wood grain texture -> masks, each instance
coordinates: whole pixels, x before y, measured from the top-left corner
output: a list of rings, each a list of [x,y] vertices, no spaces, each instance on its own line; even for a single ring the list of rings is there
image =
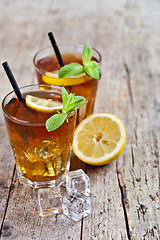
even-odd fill
[[[17,0],[11,1],[5,0],[0,2],[0,27],[1,31],[0,38],[0,60],[9,62],[20,86],[36,82],[32,60],[35,53],[41,48],[49,45],[47,33],[53,30],[58,43],[75,42],[89,43],[100,51],[103,59],[102,66],[103,77],[99,85],[95,107],[95,112],[107,112],[117,115],[124,123],[127,135],[127,142],[123,154],[115,161],[105,166],[97,167],[86,165],[73,155],[71,161],[71,169],[83,168],[91,179],[91,214],[78,223],[73,222],[62,214],[49,216],[44,218],[40,218],[37,200],[37,191],[19,184],[14,167],[14,160],[7,136],[2,111],[0,113],[0,223],[2,227],[1,239],[9,240],[14,239],[55,240],[122,240],[156,240],[160,239],[160,135],[160,23],[160,2],[156,0],[141,1],[123,0],[102,1],[94,0],[70,0],[66,1],[36,0]],[[2,68],[0,68],[0,75],[1,86],[0,91],[0,101],[4,96],[11,88]]]

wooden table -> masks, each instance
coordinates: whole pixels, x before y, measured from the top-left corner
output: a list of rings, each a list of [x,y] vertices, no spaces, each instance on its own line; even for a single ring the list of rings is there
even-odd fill
[[[123,239],[142,240],[160,239],[160,143],[160,6],[160,0],[137,0],[133,1],[125,0],[75,0],[62,1],[56,0],[27,0],[19,1],[0,0],[0,62],[8,61],[20,86],[36,82],[32,60],[35,53],[41,48],[49,45],[47,33],[53,31],[58,43],[74,42],[88,43],[96,48],[101,52],[103,60],[102,67],[103,76],[100,82],[96,101],[95,112],[108,112],[116,115],[122,120],[125,126],[127,135],[127,142],[123,154],[115,161],[105,166],[97,167],[84,164],[74,156],[71,162],[71,169],[83,168],[91,179],[91,215],[78,222],[74,222],[62,214],[45,217],[40,217],[37,201],[37,191],[19,184],[16,173],[13,154],[7,136],[2,110],[0,114],[0,212],[1,240],[26,240],[30,239],[43,240],[79,240],[118,240]],[[0,73],[0,101],[12,88],[1,66]]]

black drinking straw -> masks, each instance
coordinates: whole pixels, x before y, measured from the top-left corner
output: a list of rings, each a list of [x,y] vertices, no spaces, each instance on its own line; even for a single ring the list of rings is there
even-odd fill
[[[13,88],[17,97],[22,104],[26,105],[25,102],[25,100],[22,95],[19,88],[17,83],[8,64],[9,63],[5,62],[1,65],[3,66],[6,73]]]
[[[63,60],[59,51],[59,49],[54,37],[52,32],[49,32],[48,35],[51,42],[51,43],[56,55],[60,65],[62,68],[64,65],[64,64]]]

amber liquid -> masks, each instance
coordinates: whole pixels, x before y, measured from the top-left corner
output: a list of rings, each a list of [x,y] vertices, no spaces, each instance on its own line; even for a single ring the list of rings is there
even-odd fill
[[[75,111],[68,116],[68,121],[65,121],[58,129],[51,132],[46,131],[45,122],[53,113],[38,112],[27,107],[26,107],[16,99],[14,97],[5,107],[5,112],[10,115],[11,115],[16,119],[10,118],[5,114],[5,119],[9,137],[15,158],[17,167],[21,174],[32,182],[43,182],[55,180],[59,178],[66,170],[67,165],[70,157],[70,149],[73,137],[74,128],[75,128],[76,115]],[[42,97],[51,98],[55,99],[55,96],[44,93],[32,92],[32,95]],[[60,100],[61,102],[61,97],[56,96],[56,100]]]
[[[80,122],[86,117],[93,113],[95,100],[98,86],[98,80],[94,79],[91,79],[91,80],[82,84],[75,85],[71,86],[65,86],[65,88],[71,92],[75,93],[75,95],[79,95],[84,97],[86,98],[86,102],[83,106],[82,105],[78,111],[77,116],[77,120],[78,124]],[[49,72],[53,72],[60,69],[60,67],[56,57],[53,55],[46,57],[40,59],[37,63],[38,66],[45,71]],[[76,62],[82,64],[82,60],[81,55],[80,53],[66,53],[62,55],[63,60],[65,65],[70,63],[72,62]],[[42,74],[36,68],[37,79],[38,77],[38,82],[41,84],[45,84],[42,80]],[[94,57],[93,60],[97,61]]]

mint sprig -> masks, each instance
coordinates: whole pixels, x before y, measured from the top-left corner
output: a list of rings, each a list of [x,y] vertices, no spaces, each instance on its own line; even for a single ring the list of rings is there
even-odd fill
[[[85,98],[81,96],[75,96],[75,94],[73,93],[68,94],[68,93],[64,87],[62,87],[62,100],[63,104],[62,113],[59,113],[55,114],[48,119],[47,118],[46,124],[46,128],[48,131],[49,132],[55,130],[61,126],[64,122],[69,114],[73,111],[77,109],[85,102]]]
[[[59,78],[62,78],[71,76],[75,76],[80,74],[84,72],[88,73],[86,74],[88,75],[95,79],[96,79],[100,80],[101,76],[101,67],[99,63],[91,60],[92,58],[92,49],[89,45],[85,44],[83,49],[82,56],[82,61],[83,65],[82,65],[78,63],[71,63],[60,68],[59,74]]]

